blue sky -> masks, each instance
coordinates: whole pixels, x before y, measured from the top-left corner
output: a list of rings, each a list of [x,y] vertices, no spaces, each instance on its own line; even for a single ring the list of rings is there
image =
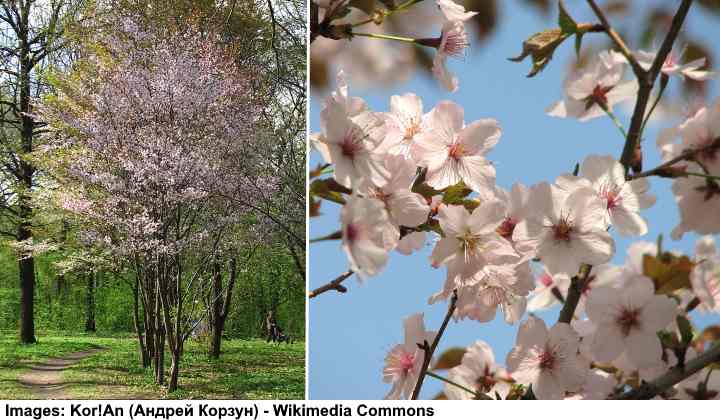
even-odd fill
[[[460,90],[453,94],[445,92],[436,82],[420,72],[406,83],[379,90],[357,90],[349,80],[351,94],[363,97],[374,111],[388,111],[390,95],[414,92],[423,99],[426,112],[441,100],[452,100],[464,107],[466,123],[481,118],[496,118],[504,131],[499,144],[488,156],[496,166],[498,184],[507,189],[516,181],[529,185],[542,181],[553,181],[558,174],[570,171],[589,154],[608,154],[619,156],[624,141],[610,119],[600,118],[583,123],[573,120],[548,117],[542,110],[560,98],[563,78],[574,53],[571,41],[560,47],[546,70],[534,78],[525,78],[531,63],[512,63],[505,59],[520,52],[522,40],[533,33],[554,26],[554,16],[544,17],[517,2],[502,1],[501,25],[489,41],[472,50],[464,60],[452,62],[451,67],[460,78]],[[402,319],[411,314],[423,311],[428,329],[438,329],[446,310],[444,302],[428,306],[427,298],[442,287],[445,269],[431,269],[428,260],[431,248],[427,245],[422,251],[407,257],[393,252],[385,271],[360,285],[355,277],[346,281],[349,290],[347,294],[327,293],[310,301],[309,341],[309,397],[313,399],[380,399],[390,388],[382,382],[383,361],[387,351],[403,338]],[[665,237],[665,248],[692,252],[697,235],[689,234],[680,241],[670,241],[669,234],[679,221],[678,211],[670,190],[670,180],[651,179],[652,190],[658,198],[656,205],[643,213],[650,223],[650,231],[646,236],[629,240],[614,234],[617,250],[613,262],[618,264],[625,260],[627,246],[637,240],[654,241],[661,232]],[[481,324],[474,321],[451,322],[439,347],[440,351],[455,346],[467,346],[480,338],[490,344],[497,360],[502,362],[514,343],[517,326],[507,325],[500,316],[494,322]],[[337,241],[311,244],[309,251],[310,289],[321,285],[348,269],[348,262]],[[685,26],[690,33],[708,41],[717,38],[719,20],[700,12],[695,5]],[[322,236],[337,230],[339,225],[339,206],[324,201],[321,217],[311,219],[310,238]],[[652,168],[660,162],[655,143],[659,129],[675,124],[676,120],[664,120],[648,126],[645,136],[645,168]],[[321,101],[328,92],[312,92],[310,118],[311,132],[318,132]],[[584,2],[568,2],[570,13],[579,21],[590,21],[590,12]],[[427,377],[422,396],[429,399],[442,389],[442,383]],[[720,315],[696,316],[699,326],[720,322]],[[552,323],[556,320],[559,307],[537,314]],[[633,1],[637,11],[652,4],[676,2]],[[601,33],[586,36],[586,42],[605,43]],[[619,111],[620,120],[628,127],[629,114]],[[322,160],[313,152],[310,162],[311,168]],[[717,84],[712,81],[710,99],[717,97]],[[712,52],[720,57],[717,44]],[[671,84],[679,84],[679,79],[672,79]]]

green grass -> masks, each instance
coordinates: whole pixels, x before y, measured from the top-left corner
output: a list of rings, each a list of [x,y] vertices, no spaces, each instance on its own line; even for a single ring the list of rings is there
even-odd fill
[[[0,335],[0,399],[32,398],[28,390],[16,382],[17,376],[27,368],[28,363],[100,346],[108,350],[92,355],[64,371],[64,381],[68,384],[65,390],[66,394],[75,399],[285,399],[304,399],[305,355],[303,342],[287,345],[268,344],[260,340],[225,340],[220,360],[211,360],[206,356],[206,345],[189,340],[182,360],[180,375],[180,390],[169,395],[165,388],[154,384],[151,369],[144,370],[140,367],[136,339],[132,337],[98,337],[74,334],[63,338],[59,333],[46,337],[40,337],[38,345],[24,346],[18,345],[15,335]],[[169,353],[165,354],[169,369]]]

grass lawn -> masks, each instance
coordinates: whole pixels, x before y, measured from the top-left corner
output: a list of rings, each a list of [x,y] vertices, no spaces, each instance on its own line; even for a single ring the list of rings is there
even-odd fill
[[[17,382],[18,375],[25,371],[30,363],[100,346],[108,350],[93,355],[63,371],[63,379],[66,384],[65,393],[73,399],[299,399],[304,399],[305,355],[303,342],[287,345],[268,344],[261,340],[224,340],[223,353],[218,361],[208,359],[205,345],[189,340],[182,361],[180,376],[180,390],[169,395],[164,388],[153,384],[151,368],[146,371],[140,367],[135,337],[98,337],[73,333],[69,335],[59,332],[46,336],[38,336],[39,344],[27,346],[19,345],[15,334],[0,334],[0,399],[18,399],[33,398],[32,393]],[[166,356],[169,373],[169,352]]]

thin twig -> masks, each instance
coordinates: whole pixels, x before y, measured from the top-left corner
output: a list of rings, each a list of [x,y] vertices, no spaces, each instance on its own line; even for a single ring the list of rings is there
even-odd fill
[[[310,298],[314,298],[319,295],[328,291],[334,290],[340,293],[344,293],[347,292],[347,288],[341,284],[341,283],[354,274],[354,270],[348,270],[330,282],[309,292],[308,297]]]
[[[623,40],[617,32],[612,27],[604,13],[597,5],[594,0],[586,0],[591,8],[600,21],[605,30],[605,31],[615,44],[623,55],[627,58],[636,76],[640,78],[645,75],[645,71],[641,66]]]
[[[583,291],[589,278],[592,266],[587,264],[582,264],[577,275],[572,278],[565,300],[559,316],[558,323],[562,322],[567,323],[571,322]]]
[[[636,162],[635,156],[639,154],[643,122],[645,117],[645,113],[653,86],[662,66],[671,50],[673,45],[690,7],[692,0],[683,0],[676,13],[672,21],[670,29],[664,40],[662,45],[655,58],[651,67],[647,72],[643,71],[637,78],[639,84],[638,95],[627,136],[620,160],[624,167],[627,176],[631,167],[635,166],[636,171],[641,171],[641,162]]]
[[[458,297],[457,294],[457,290],[454,289],[446,315],[440,328],[433,341],[432,345],[429,345],[426,340],[422,343],[418,343],[419,347],[424,350],[424,358],[422,367],[415,387],[411,397],[412,400],[417,400],[420,392],[433,355],[446,328],[450,319],[455,311]]]
[[[642,383],[639,387],[610,398],[614,399],[632,400],[641,399],[651,399],[667,390],[673,386],[703,369],[713,363],[720,361],[720,343],[716,343],[712,348],[690,361],[685,363],[684,367],[676,366],[660,377],[653,381]]]
[[[720,136],[708,145],[702,148],[686,150],[674,158],[650,170],[633,174],[628,178],[633,179],[652,176],[669,177],[675,177],[681,175],[683,171],[676,173],[673,171],[672,166],[683,161],[694,161],[697,155],[712,151],[720,148]]]

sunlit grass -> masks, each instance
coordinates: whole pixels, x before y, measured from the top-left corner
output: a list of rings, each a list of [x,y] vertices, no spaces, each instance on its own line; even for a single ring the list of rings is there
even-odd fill
[[[29,363],[95,347],[104,347],[106,351],[95,354],[68,368],[63,374],[67,386],[63,391],[70,397],[76,399],[157,399],[162,398],[185,399],[304,399],[305,356],[304,342],[287,345],[270,344],[260,340],[224,340],[223,353],[219,360],[208,359],[205,344],[192,341],[187,343],[181,366],[180,390],[169,395],[164,388],[153,384],[152,369],[143,370],[138,356],[137,343],[135,337],[98,337],[74,334],[65,338],[60,332],[44,337],[39,337],[39,345],[23,346],[18,344],[16,336],[10,334],[0,335],[0,399],[33,398],[28,389],[17,383],[17,376],[24,371]],[[169,373],[170,356],[167,352],[166,359]]]

